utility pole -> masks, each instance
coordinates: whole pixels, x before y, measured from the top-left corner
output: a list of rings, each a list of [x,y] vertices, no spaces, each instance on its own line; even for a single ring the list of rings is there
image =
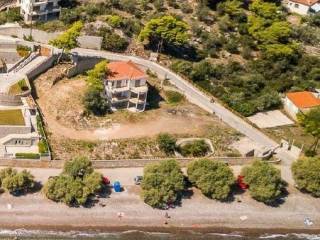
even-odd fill
[[[31,6],[30,4],[31,8],[31,20],[30,31],[29,40],[32,40],[32,32],[33,28],[32,30],[33,26],[33,0],[29,0],[31,1]]]

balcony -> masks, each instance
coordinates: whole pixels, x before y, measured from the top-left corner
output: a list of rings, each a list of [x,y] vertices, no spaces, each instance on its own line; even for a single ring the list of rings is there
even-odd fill
[[[146,93],[148,91],[148,87],[144,85],[145,86],[131,87],[130,90],[131,91],[138,94],[139,93]]]

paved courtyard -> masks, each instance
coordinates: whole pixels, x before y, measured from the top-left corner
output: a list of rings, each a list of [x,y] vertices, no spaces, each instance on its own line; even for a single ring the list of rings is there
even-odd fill
[[[261,112],[256,114],[248,118],[251,122],[255,124],[260,128],[269,128],[281,126],[290,125],[294,124],[295,123],[280,111],[278,110],[273,110],[275,111]]]

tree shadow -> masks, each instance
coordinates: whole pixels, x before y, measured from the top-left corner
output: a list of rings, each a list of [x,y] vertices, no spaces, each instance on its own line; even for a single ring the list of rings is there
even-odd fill
[[[100,201],[101,198],[103,198],[105,199],[110,197],[112,186],[106,185],[104,185],[99,193],[91,196],[83,206],[83,207],[87,208],[91,208],[97,205],[102,206],[100,207],[105,207],[105,204]]]
[[[285,203],[285,198],[287,198],[289,194],[289,193],[285,187],[282,191],[281,195],[278,198],[271,202],[265,203],[265,205],[276,208],[277,207],[278,207]]]
[[[41,182],[35,182],[33,188],[28,190],[21,190],[10,192],[11,195],[15,197],[19,197],[24,196],[29,194],[33,194],[40,191],[41,190],[43,186]],[[3,191],[4,193],[4,190]]]
[[[175,58],[193,62],[203,60],[206,56],[206,54],[202,51],[199,50],[195,47],[191,45],[187,44],[182,46],[177,46],[173,45],[166,43],[168,44],[164,44],[161,53],[162,53],[169,56],[175,57]],[[154,52],[158,52],[159,51],[158,46],[158,44],[150,44],[145,46],[146,49]]]

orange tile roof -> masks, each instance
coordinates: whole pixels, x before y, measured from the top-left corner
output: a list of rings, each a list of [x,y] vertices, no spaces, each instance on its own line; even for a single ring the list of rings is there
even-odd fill
[[[110,72],[110,73],[107,77],[108,80],[114,80],[133,79],[138,79],[146,77],[145,73],[135,64],[131,61],[125,62],[120,61],[118,62],[112,62],[107,65],[107,67]]]
[[[297,92],[287,93],[286,95],[288,99],[292,102],[299,108],[309,108],[317,106],[320,106],[320,99],[316,97],[313,93],[306,91],[302,91],[304,92]]]
[[[290,1],[298,3],[309,6],[312,6],[316,3],[320,1],[318,0],[292,0]]]

